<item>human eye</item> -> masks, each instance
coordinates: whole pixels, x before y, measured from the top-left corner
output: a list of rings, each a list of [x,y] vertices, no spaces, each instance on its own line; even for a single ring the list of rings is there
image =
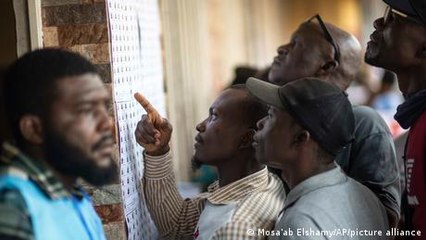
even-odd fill
[[[77,112],[80,114],[87,114],[92,113],[94,109],[92,105],[90,104],[82,104],[84,105],[80,105],[77,109]]]
[[[216,120],[218,115],[217,114],[215,111],[212,111],[210,115],[210,119],[212,120]]]
[[[291,41],[290,42],[290,46],[293,47],[297,44],[297,37],[292,37]]]

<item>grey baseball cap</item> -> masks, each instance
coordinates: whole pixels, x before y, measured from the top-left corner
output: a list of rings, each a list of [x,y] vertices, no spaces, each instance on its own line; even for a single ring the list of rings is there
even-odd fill
[[[293,81],[283,86],[278,86],[252,77],[247,80],[246,85],[251,94],[268,104],[289,112],[302,127],[309,131],[312,136],[322,148],[334,156],[338,153],[353,140],[353,134],[355,126],[355,122],[352,107],[347,97],[347,94],[336,86],[316,78],[304,78]]]

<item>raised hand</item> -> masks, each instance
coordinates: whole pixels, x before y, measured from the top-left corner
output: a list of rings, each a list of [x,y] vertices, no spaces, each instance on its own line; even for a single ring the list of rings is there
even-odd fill
[[[158,112],[151,104],[143,95],[139,93],[135,93],[134,97],[141,105],[147,113],[143,115],[141,119],[138,123],[135,130],[135,134],[136,140],[145,150],[148,155],[156,156],[164,154],[169,151],[169,143],[171,136],[172,131],[172,127],[168,120],[162,117]]]

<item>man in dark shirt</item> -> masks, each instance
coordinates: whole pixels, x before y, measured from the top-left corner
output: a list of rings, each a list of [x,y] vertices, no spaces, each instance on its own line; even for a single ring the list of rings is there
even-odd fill
[[[395,118],[404,129],[410,128],[404,156],[406,168],[406,193],[404,199],[408,206],[404,207],[406,228],[413,231],[421,230],[422,237],[415,234],[414,239],[423,239],[426,232],[426,156],[426,50],[426,2],[422,0],[384,0],[388,5],[384,17],[378,18],[374,23],[375,31],[371,34],[364,60],[369,64],[387,69],[396,73],[398,77],[399,87],[405,98],[405,102],[398,107]]]
[[[269,75],[269,81],[278,85],[283,85],[303,77],[315,77],[334,84],[342,90],[346,90],[359,70],[362,60],[361,47],[358,41],[354,36],[331,24],[324,23],[318,14],[300,25],[298,29],[293,33],[290,43],[281,46],[277,49],[278,54],[274,59]],[[389,217],[390,226],[395,226],[398,220],[400,212],[400,190],[398,168],[393,142],[390,132],[385,122],[373,109],[362,106],[353,106],[353,111],[355,118],[355,138],[351,145],[337,155],[336,161],[347,174],[373,191],[385,206]]]

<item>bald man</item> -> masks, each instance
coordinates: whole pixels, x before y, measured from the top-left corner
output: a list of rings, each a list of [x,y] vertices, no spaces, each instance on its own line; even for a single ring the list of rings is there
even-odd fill
[[[294,80],[304,77],[315,77],[334,84],[342,90],[346,90],[359,70],[362,60],[361,47],[358,41],[354,36],[331,24],[323,22],[318,14],[301,24],[297,30],[292,35],[290,43],[281,46],[277,49],[278,54],[274,59],[269,75],[269,81],[278,85],[284,85]],[[348,175],[366,186],[377,195],[387,210],[390,226],[394,226],[398,222],[400,211],[400,188],[397,162],[393,143],[390,132],[382,118],[373,109],[363,106],[352,106],[355,119],[355,125],[354,140],[351,145],[338,154],[335,160]]]

